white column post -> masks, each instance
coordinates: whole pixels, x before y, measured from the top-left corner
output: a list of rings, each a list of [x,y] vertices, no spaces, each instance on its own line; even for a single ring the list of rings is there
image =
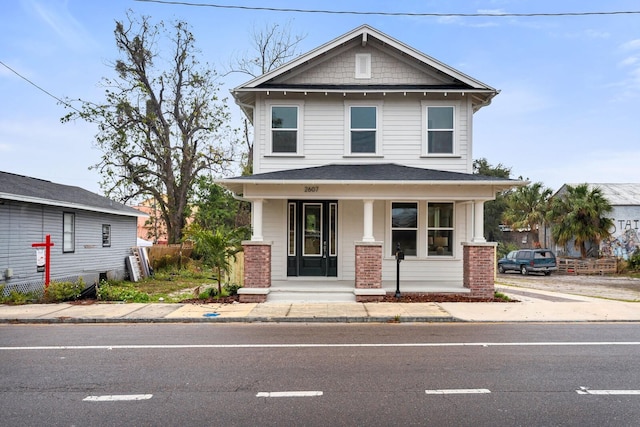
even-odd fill
[[[364,204],[363,225],[363,235],[362,242],[374,242],[375,240],[373,233],[373,200],[363,200]]]
[[[474,219],[473,235],[472,242],[479,243],[487,242],[484,236],[484,201],[479,201],[475,200],[474,203],[474,207],[473,211]]]
[[[263,242],[263,199],[257,199],[252,201],[251,219],[252,227],[252,235],[251,240],[257,242]]]

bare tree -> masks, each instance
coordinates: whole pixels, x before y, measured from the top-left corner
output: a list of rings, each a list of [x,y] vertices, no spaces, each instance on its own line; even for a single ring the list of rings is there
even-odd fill
[[[228,168],[233,158],[234,133],[229,126],[229,113],[224,100],[218,101],[219,84],[215,82],[218,75],[209,67],[200,65],[196,57],[200,52],[195,48],[195,39],[186,22],[175,21],[168,31],[162,22],[153,25],[146,15],[137,20],[129,11],[126,22],[116,21],[115,38],[121,57],[113,65],[118,78],[103,78],[106,100],[103,105],[80,100],[82,110],[71,112],[61,120],[66,121],[80,118],[98,125],[99,131],[95,143],[103,153],[101,161],[93,167],[99,170],[103,178],[101,185],[107,195],[122,201],[151,196],[155,199],[167,228],[169,243],[179,243],[188,216],[192,187],[199,175],[222,172]],[[166,62],[160,52],[160,47],[166,48]]]
[[[298,47],[307,35],[291,35],[291,22],[285,24],[268,24],[261,28],[254,27],[251,33],[251,43],[250,50],[232,59],[228,68],[228,73],[240,73],[248,75],[254,78],[269,72],[294,58],[298,55]],[[245,118],[243,133],[247,151],[243,163],[243,174],[252,174],[253,145],[249,122]]]

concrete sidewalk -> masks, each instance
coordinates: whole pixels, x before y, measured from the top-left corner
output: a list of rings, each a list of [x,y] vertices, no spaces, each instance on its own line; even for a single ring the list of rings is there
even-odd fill
[[[370,322],[580,322],[640,321],[640,303],[625,302],[499,285],[496,289],[521,302],[507,303],[284,303],[216,304],[110,303],[76,304],[64,303],[58,304],[0,305],[0,323],[133,323],[236,322],[342,322],[347,323]]]

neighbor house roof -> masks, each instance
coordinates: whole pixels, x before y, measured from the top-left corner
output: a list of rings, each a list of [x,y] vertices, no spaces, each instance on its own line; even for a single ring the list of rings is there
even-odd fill
[[[0,199],[10,200],[38,204],[113,214],[127,216],[148,216],[143,213],[130,207],[76,186],[63,185],[40,179],[0,171]]]
[[[593,190],[595,188],[599,188],[604,196],[612,206],[640,206],[640,183],[587,183],[589,190]],[[566,190],[566,186],[570,186],[575,187],[582,184],[565,184],[557,191],[555,195],[563,194]]]
[[[320,182],[324,184],[344,184],[348,185],[361,184],[424,184],[457,185],[463,184],[472,185],[492,185],[502,189],[506,189],[526,184],[526,182],[504,178],[481,175],[412,167],[391,163],[377,164],[332,164],[314,167],[284,170],[217,180],[217,182],[237,193],[241,192],[242,184],[289,184],[299,182],[311,183]]]

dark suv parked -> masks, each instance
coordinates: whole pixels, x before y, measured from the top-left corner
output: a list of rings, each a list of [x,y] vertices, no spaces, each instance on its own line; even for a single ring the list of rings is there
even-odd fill
[[[534,272],[544,273],[546,275],[550,275],[552,271],[557,271],[557,266],[556,257],[552,251],[548,249],[522,249],[524,250],[513,251],[503,258],[498,261],[498,271],[501,273],[511,270],[519,271],[524,275]]]

